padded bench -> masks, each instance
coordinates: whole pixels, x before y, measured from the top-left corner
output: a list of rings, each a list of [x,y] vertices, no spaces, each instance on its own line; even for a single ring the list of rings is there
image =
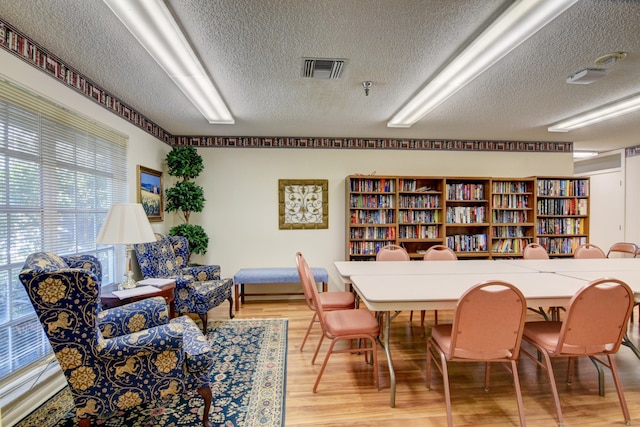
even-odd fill
[[[303,293],[245,293],[245,284],[255,285],[260,284],[299,283],[300,279],[296,268],[245,268],[241,269],[234,275],[235,291],[235,310],[238,311],[240,302],[245,303],[245,296],[289,295],[303,295]],[[316,282],[322,283],[323,292],[327,292],[328,276],[328,271],[324,268],[314,268],[311,269]]]

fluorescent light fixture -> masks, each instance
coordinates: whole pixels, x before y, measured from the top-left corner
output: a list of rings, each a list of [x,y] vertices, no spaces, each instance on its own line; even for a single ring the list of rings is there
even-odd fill
[[[574,151],[573,154],[573,159],[584,159],[594,157],[598,155],[598,153],[597,152],[587,151]]]
[[[234,124],[234,119],[172,15],[162,0],[103,0],[107,5],[189,99],[211,124]]]
[[[486,70],[507,54],[579,0],[519,0],[514,3],[503,13],[451,62],[437,75],[412,99],[405,104],[393,117],[387,124],[388,127],[410,127],[443,102]]]
[[[556,123],[548,128],[548,132],[567,132],[603,121],[629,113],[640,110],[640,93],[609,104],[605,105]]]

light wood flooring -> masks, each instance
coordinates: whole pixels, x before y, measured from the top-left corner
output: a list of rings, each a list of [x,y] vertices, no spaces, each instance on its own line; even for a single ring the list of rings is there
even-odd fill
[[[427,390],[425,384],[426,344],[425,331],[419,326],[419,313],[414,313],[413,323],[409,321],[409,312],[403,312],[392,322],[391,343],[397,382],[396,408],[389,407],[389,371],[384,351],[379,349],[380,391],[373,386],[372,367],[365,363],[362,355],[339,354],[332,355],[316,394],[311,391],[328,345],[324,343],[315,365],[310,364],[319,336],[319,325],[315,326],[303,352],[300,352],[300,344],[312,315],[302,300],[288,301],[254,301],[245,303],[236,314],[237,318],[288,318],[288,350],[286,396],[286,426],[344,427],[349,425],[390,427],[394,426],[413,427],[447,426],[441,376],[438,371],[434,370],[433,390]],[[497,365],[492,369],[491,386],[488,392],[483,391],[483,365],[469,363],[450,365],[453,414],[455,426],[519,426],[518,415],[511,375]],[[583,358],[577,365],[572,385],[566,385],[566,362],[558,361],[554,366],[566,427],[613,426],[625,425],[610,373],[605,369],[605,397],[598,396],[597,372],[589,360]],[[522,355],[519,368],[527,425],[531,427],[556,425],[555,409],[546,374]],[[622,347],[616,357],[633,425],[640,425],[640,361],[627,347]],[[210,311],[210,319],[228,319],[228,304]],[[639,342],[638,319],[630,325],[631,337],[635,343]],[[440,322],[450,321],[450,314],[439,312]],[[433,322],[432,313],[427,312],[427,323]],[[541,319],[532,314],[531,320]]]

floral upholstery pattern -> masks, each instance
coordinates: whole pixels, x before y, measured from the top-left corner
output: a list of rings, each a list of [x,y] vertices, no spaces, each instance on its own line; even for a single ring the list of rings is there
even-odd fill
[[[202,417],[208,417],[207,393],[211,397],[209,385],[214,355],[210,344],[193,321],[186,316],[169,321],[166,305],[162,297],[151,298],[108,310],[100,311],[99,297],[101,282],[101,266],[99,260],[90,255],[67,257],[42,252],[29,255],[19,277],[31,301],[71,389],[78,417],[84,426],[92,416],[111,413],[174,394],[197,390],[205,399],[206,410]]]
[[[182,236],[167,236],[156,233],[156,241],[133,245],[143,278],[170,278],[176,280],[176,287],[174,293],[175,310],[179,314],[194,313],[199,316],[203,324],[203,330],[206,334],[207,312],[211,309],[218,306],[226,300],[230,302],[229,313],[230,318],[234,317],[232,309],[233,303],[232,293],[233,279],[229,278],[220,279],[220,267],[216,265],[198,266],[188,266],[188,240]]]

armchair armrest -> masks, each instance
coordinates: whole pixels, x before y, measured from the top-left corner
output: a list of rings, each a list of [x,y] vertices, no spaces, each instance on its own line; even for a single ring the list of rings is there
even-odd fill
[[[138,355],[158,354],[167,351],[177,351],[182,349],[183,341],[184,327],[179,324],[167,324],[148,329],[138,332],[132,334],[124,335],[108,339],[100,339],[98,345],[99,357],[119,360]]]
[[[105,339],[133,333],[158,326],[167,324],[169,320],[168,312],[164,298],[160,297],[153,297],[105,310],[101,311],[97,316],[97,323]]]
[[[189,266],[182,269],[181,272],[186,275],[190,275],[194,277],[198,281],[215,280],[220,278],[220,266],[216,265],[207,265],[203,266]]]

